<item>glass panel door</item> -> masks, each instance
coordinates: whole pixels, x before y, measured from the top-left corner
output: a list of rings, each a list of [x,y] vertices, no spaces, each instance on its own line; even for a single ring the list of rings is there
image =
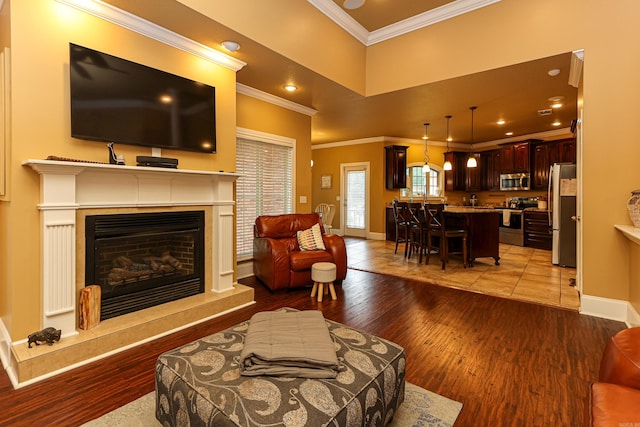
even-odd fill
[[[345,198],[344,202],[345,212],[345,236],[366,237],[367,225],[367,189],[366,168],[363,166],[346,166],[344,169],[344,190]]]

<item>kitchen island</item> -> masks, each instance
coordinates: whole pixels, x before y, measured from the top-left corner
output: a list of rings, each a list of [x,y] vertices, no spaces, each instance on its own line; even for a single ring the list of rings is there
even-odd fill
[[[499,226],[501,218],[501,212],[495,209],[474,207],[463,207],[447,206],[444,211],[445,223],[448,228],[462,228],[466,229],[468,234],[467,243],[468,265],[473,267],[473,261],[478,258],[487,257],[492,257],[495,261],[495,265],[499,265]]]

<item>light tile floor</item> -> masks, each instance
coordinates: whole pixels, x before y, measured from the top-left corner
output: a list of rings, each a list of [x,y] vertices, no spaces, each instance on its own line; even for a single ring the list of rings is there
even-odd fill
[[[570,284],[575,283],[576,273],[575,268],[566,268],[552,265],[550,251],[504,244],[500,244],[500,265],[495,266],[493,258],[477,258],[472,268],[464,268],[461,256],[451,255],[445,270],[441,269],[439,255],[431,256],[430,264],[426,266],[424,257],[421,265],[418,261],[418,255],[413,255],[410,259],[404,258],[404,245],[400,243],[397,254],[394,254],[395,243],[390,241],[370,240],[346,237],[348,267],[356,269],[408,278],[475,292],[548,305],[579,311],[580,301],[576,287]]]

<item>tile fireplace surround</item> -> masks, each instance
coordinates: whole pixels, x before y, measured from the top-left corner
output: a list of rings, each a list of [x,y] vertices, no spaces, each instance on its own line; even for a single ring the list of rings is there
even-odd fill
[[[15,387],[20,387],[83,364],[250,304],[254,302],[253,289],[234,282],[233,245],[234,213],[233,184],[239,175],[230,173],[43,160],[27,160],[22,165],[30,167],[40,175],[41,198],[37,208],[41,211],[42,299],[41,326],[62,329],[62,339],[52,346],[42,345],[29,349],[25,339],[12,342],[8,351],[2,348],[5,367]],[[78,295],[84,284],[84,217],[89,214],[174,211],[196,209],[205,210],[205,293],[109,319],[86,331],[78,328]]]

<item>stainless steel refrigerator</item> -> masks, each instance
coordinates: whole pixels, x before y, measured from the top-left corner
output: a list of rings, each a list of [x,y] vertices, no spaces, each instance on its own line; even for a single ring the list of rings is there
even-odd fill
[[[549,215],[550,225],[552,229],[552,264],[570,267],[576,267],[576,200],[577,190],[576,165],[567,163],[557,163],[551,166],[549,181],[548,194],[552,210]]]

